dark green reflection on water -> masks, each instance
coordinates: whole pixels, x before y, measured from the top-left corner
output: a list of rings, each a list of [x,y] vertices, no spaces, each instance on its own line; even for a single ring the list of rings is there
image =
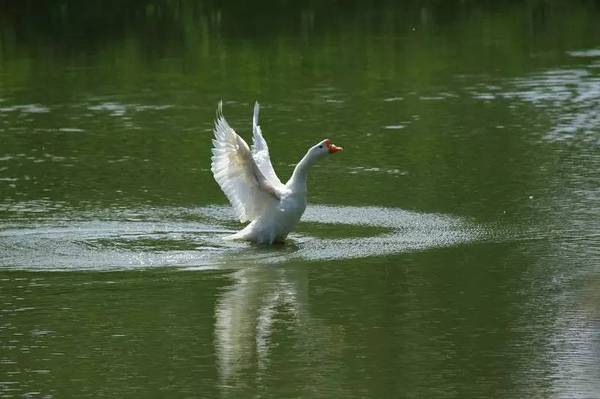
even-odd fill
[[[595,2],[526,1],[497,3],[464,1],[249,3],[234,2],[140,1],[121,2],[23,1],[0,4],[0,397],[546,397],[600,397],[599,293],[599,202],[600,9]],[[346,148],[343,155],[315,167],[309,184],[312,206],[289,246],[270,249],[223,243],[219,237],[238,227],[222,207],[226,201],[209,172],[212,120],[217,100],[224,99],[227,119],[247,138],[253,101],[262,101],[262,123],[276,169],[284,180],[307,147],[327,136]]]

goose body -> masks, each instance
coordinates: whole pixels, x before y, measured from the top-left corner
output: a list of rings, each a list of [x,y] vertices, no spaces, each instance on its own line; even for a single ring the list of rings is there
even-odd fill
[[[251,222],[238,232],[225,238],[251,241],[263,244],[282,242],[298,223],[307,205],[307,178],[309,168],[320,159],[328,155],[343,150],[326,139],[311,147],[296,166],[292,175],[287,183],[283,184],[277,176],[271,162],[268,146],[263,136],[258,122],[259,112],[259,104],[255,102],[253,121],[253,143],[252,148],[231,128],[222,113],[222,103],[220,102],[217,111],[217,116],[215,121],[211,169],[215,179],[229,200],[239,222]]]

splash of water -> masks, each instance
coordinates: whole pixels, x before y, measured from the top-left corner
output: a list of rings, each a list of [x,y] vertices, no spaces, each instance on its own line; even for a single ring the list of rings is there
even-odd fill
[[[8,268],[58,270],[107,269],[123,269],[162,266],[175,266],[205,269],[252,263],[279,263],[297,259],[311,260],[330,260],[398,254],[403,252],[450,246],[484,239],[489,234],[484,228],[459,218],[444,215],[420,213],[393,208],[316,205],[308,208],[303,218],[303,230],[310,233],[293,233],[287,246],[266,248],[240,242],[224,241],[222,237],[232,232],[231,227],[237,228],[229,207],[217,206],[189,208],[106,209],[101,211],[60,213],[61,216],[26,218],[6,221],[0,225],[0,250],[2,254],[2,266]],[[317,236],[311,228],[325,223],[332,225],[334,238]],[[362,231],[369,228],[373,231],[371,236],[365,237]],[[348,233],[348,226],[352,226],[356,234]]]

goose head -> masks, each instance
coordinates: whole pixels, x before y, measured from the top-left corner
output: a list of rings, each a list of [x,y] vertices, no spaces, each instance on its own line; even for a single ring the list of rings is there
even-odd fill
[[[305,191],[308,170],[311,166],[321,159],[326,157],[331,154],[342,151],[344,149],[335,145],[328,139],[326,139],[309,148],[306,154],[296,166],[288,184],[295,186],[304,187]]]
[[[317,160],[331,154],[338,152],[343,151],[343,148],[336,145],[332,143],[330,139],[326,139],[311,147],[308,152],[308,155],[316,161]]]

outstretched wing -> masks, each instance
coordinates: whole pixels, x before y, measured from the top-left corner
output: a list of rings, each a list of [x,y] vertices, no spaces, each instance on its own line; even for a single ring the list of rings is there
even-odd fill
[[[274,186],[278,187],[283,185],[274,170],[270,158],[269,150],[266,141],[262,135],[261,129],[259,123],[259,109],[260,107],[258,102],[256,102],[254,107],[253,122],[253,137],[252,154],[256,163],[263,174]]]
[[[261,171],[254,160],[247,144],[229,125],[222,114],[222,102],[219,102],[214,130],[212,165],[211,169],[216,180],[234,208],[234,212],[241,222],[251,221],[261,214],[262,209],[271,202],[279,199],[281,195],[280,191],[270,183]]]

